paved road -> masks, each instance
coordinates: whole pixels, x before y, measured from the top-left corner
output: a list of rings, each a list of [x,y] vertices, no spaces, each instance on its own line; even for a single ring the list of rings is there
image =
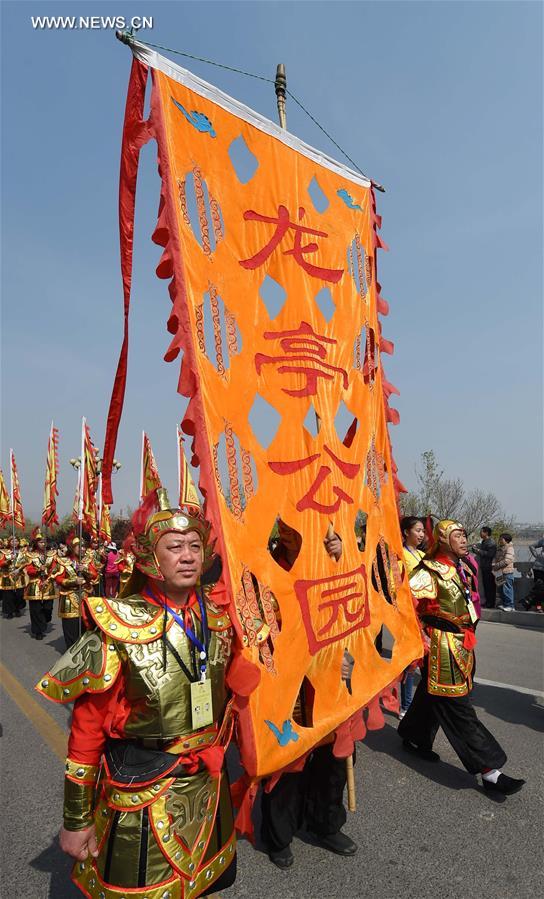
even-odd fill
[[[436,747],[443,758],[440,765],[429,765],[405,756],[399,748],[395,718],[387,716],[385,729],[369,735],[358,751],[356,770],[358,811],[349,816],[346,829],[361,846],[356,857],[341,861],[300,838],[295,841],[296,864],[288,873],[273,868],[264,853],[244,842],[239,845],[239,876],[236,887],[224,894],[225,899],[336,899],[370,897],[378,899],[535,899],[542,887],[542,836],[544,829],[544,792],[542,764],[544,705],[542,666],[544,633],[507,625],[482,622],[479,629],[478,674],[486,683],[475,688],[474,700],[483,721],[503,744],[509,756],[508,771],[529,781],[521,793],[500,803],[491,801],[461,767],[449,745],[439,733]],[[70,899],[81,895],[69,882],[70,862],[60,853],[56,839],[62,804],[62,736],[52,722],[65,730],[69,711],[32,695],[32,685],[62,650],[62,635],[57,622],[42,644],[29,639],[27,618],[0,622],[4,670],[3,682],[2,813],[0,832],[3,837],[1,895],[7,899]]]

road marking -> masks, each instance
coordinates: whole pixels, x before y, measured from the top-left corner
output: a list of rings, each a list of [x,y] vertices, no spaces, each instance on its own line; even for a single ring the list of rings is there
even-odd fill
[[[486,686],[491,686],[499,688],[507,689],[535,697],[544,698],[544,692],[534,689],[498,682],[477,677],[475,680],[476,685],[480,684]]]
[[[27,690],[9,671],[4,665],[0,662],[0,673],[2,686],[56,756],[64,763],[67,752],[67,735],[51,716],[33,699]]]

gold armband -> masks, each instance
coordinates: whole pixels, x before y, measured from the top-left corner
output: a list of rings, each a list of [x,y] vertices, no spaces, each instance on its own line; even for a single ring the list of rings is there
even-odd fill
[[[98,775],[98,766],[80,764],[67,758],[64,797],[64,825],[67,830],[72,831],[82,830],[92,825],[95,793],[95,787]]]

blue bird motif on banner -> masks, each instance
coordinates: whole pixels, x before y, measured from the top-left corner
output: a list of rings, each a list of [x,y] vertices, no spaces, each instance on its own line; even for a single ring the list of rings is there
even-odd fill
[[[171,97],[173,102],[192,126],[201,133],[209,133],[212,138],[216,138],[216,133],[210,120],[206,115],[195,110],[190,113],[187,112],[183,105]]]
[[[357,209],[362,211],[362,207],[358,204],[355,203],[353,199],[349,193],[346,189],[342,188],[337,191],[337,194],[350,209]]]
[[[282,727],[281,732],[279,729],[273,722],[265,719],[265,722],[276,737],[280,746],[287,746],[290,741],[296,742],[299,738],[299,735],[293,731],[293,726],[290,719],[284,721]]]

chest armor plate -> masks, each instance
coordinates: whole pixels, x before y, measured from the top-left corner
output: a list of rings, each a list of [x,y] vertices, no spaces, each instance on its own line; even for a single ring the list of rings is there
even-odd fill
[[[132,710],[124,728],[127,736],[168,740],[193,732],[191,708],[190,681],[176,658],[176,653],[189,671],[193,674],[193,659],[190,641],[176,621],[166,632],[168,641],[165,653],[163,637],[149,643],[119,644],[118,650],[122,663],[126,698]],[[207,669],[207,676],[211,681],[214,722],[221,718],[226,704],[225,673],[230,654],[231,642],[230,628],[219,631],[211,631]],[[199,666],[198,652],[195,648],[195,659],[198,672]],[[199,627],[198,638],[203,638]]]

